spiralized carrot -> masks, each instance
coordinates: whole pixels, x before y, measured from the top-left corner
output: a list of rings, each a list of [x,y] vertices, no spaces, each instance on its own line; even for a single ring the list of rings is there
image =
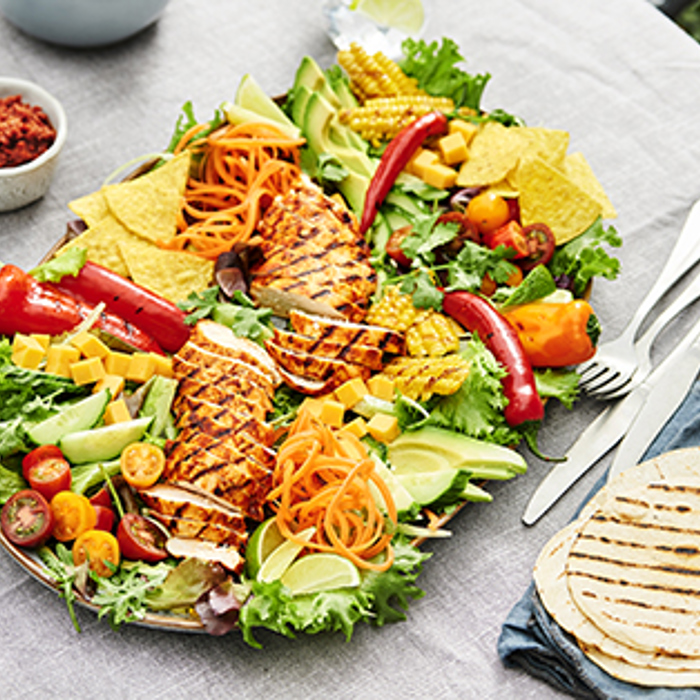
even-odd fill
[[[247,243],[253,235],[262,213],[275,196],[289,190],[300,177],[299,148],[305,141],[301,138],[291,138],[273,125],[258,123],[248,123],[240,125],[227,125],[202,138],[196,136],[204,127],[197,124],[184,133],[174,150],[175,155],[187,149],[200,156],[195,172],[187,181],[183,206],[178,219],[178,233],[169,241],[160,243],[161,247],[173,250],[186,250],[205,258],[215,260],[218,255],[229,250],[235,243]]]
[[[377,473],[364,445],[353,435],[340,435],[313,418],[310,412],[303,409],[291,427],[288,436],[279,449],[273,474],[273,488],[268,497],[275,512],[278,528],[284,537],[311,550],[336,553],[350,560],[360,569],[386,571],[394,562],[394,553],[391,544],[392,535],[387,530],[385,516],[377,505],[370,484],[374,484],[381,494],[389,519],[395,524],[397,520],[395,503],[384,481]],[[312,526],[316,531],[309,541],[298,535]],[[382,561],[370,561],[384,552]]]

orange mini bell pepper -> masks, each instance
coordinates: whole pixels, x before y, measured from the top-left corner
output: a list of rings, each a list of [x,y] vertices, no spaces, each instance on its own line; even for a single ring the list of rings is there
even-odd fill
[[[533,367],[560,367],[579,364],[591,358],[595,353],[600,327],[594,311],[588,302],[579,299],[566,303],[535,302],[502,311],[505,317],[517,331],[525,352]]]

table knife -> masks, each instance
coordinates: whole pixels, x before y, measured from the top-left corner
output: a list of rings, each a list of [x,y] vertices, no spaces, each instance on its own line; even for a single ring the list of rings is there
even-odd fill
[[[652,374],[649,378],[617,403],[606,408],[587,427],[568,451],[566,461],[556,464],[542,481],[532,496],[522,517],[523,524],[529,525],[533,524],[587,471],[619,442],[643,406],[649,393]]]
[[[690,390],[700,369],[700,321],[669,356],[672,361],[663,365],[648,395],[646,404],[638,413],[631,426],[618,448],[608,474],[608,480],[628,468],[637,464],[659,432],[676,411]]]

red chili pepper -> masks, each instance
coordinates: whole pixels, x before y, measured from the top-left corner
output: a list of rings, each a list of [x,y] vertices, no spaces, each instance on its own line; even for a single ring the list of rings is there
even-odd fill
[[[424,115],[405,127],[387,146],[368,188],[360,224],[360,232],[363,236],[372,224],[378,209],[391,189],[398,176],[415,152],[429,136],[439,135],[447,129],[448,119],[442,112],[435,111]]]
[[[66,293],[80,301],[95,305],[103,301],[107,310],[128,322],[135,324],[142,330],[147,333],[165,350],[172,353],[177,352],[188,339],[191,329],[184,321],[186,314],[173,303],[150,291],[126,279],[120,275],[88,260],[76,277],[66,275],[58,282],[50,285]]]
[[[488,302],[479,296],[463,291],[445,293],[443,301],[443,310],[469,331],[476,332],[496,358],[507,369],[507,374],[502,381],[504,392],[508,402],[504,412],[506,420],[512,427],[527,421],[541,420],[544,415],[544,407],[541,399],[537,392],[533,372],[517,333],[508,321]]]
[[[58,335],[72,330],[94,310],[94,306],[80,301],[62,292],[40,283],[30,275],[14,265],[7,264],[0,268],[0,334],[6,335],[35,333]],[[139,328],[111,313],[103,311],[95,322],[96,327],[142,351],[163,354],[162,349],[151,337]]]

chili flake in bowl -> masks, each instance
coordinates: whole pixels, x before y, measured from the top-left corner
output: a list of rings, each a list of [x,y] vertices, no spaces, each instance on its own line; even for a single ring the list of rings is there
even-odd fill
[[[67,128],[65,114],[59,102],[41,87],[28,81],[17,79],[0,77],[0,212],[14,210],[41,198],[47,191],[53,176],[58,156],[65,141]]]

